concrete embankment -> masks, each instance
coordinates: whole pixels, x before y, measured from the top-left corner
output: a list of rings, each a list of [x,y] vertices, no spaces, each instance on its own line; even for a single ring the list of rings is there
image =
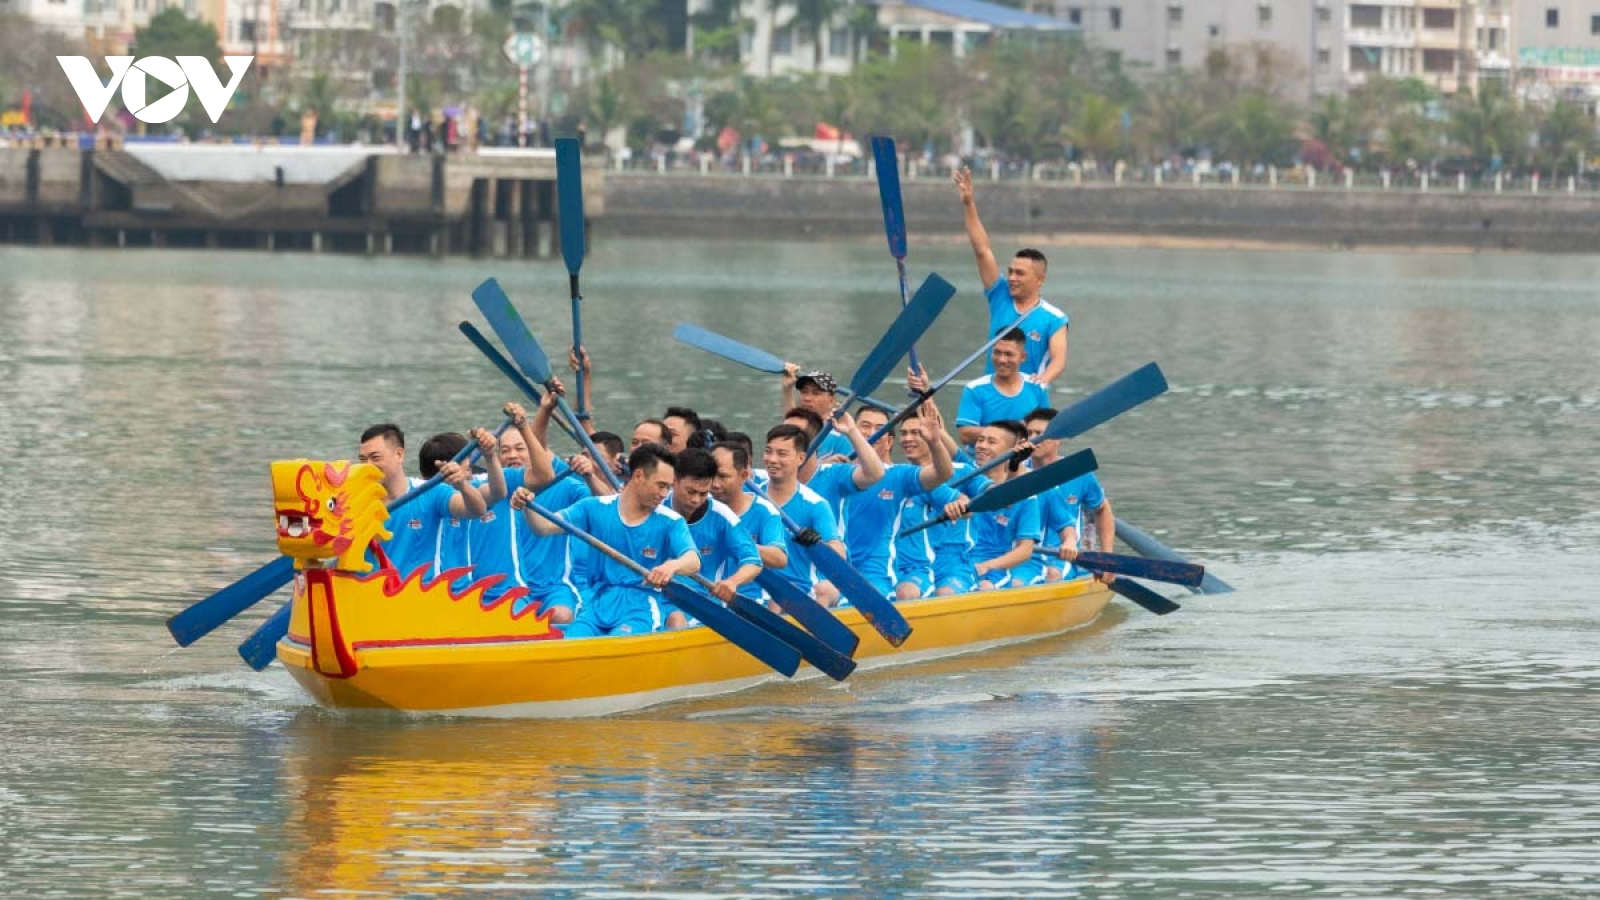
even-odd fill
[[[1153,237],[1341,247],[1426,247],[1586,253],[1600,251],[1600,194],[1544,194],[1401,190],[1355,190],[1214,186],[1074,185],[1045,182],[1018,181],[978,184],[980,208],[991,233],[1079,239],[1086,235]],[[607,174],[605,218],[595,224],[602,233],[617,235],[764,239],[817,239],[882,234],[883,225],[874,181],[860,178],[796,178],[611,172]],[[944,179],[903,182],[907,224],[912,235],[961,235],[962,219],[954,188]]]

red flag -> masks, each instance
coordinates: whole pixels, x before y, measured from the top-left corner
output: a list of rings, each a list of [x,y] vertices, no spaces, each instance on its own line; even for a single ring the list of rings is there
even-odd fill
[[[841,139],[840,131],[837,127],[821,122],[817,122],[814,131],[814,138],[820,140],[827,140],[836,141]]]

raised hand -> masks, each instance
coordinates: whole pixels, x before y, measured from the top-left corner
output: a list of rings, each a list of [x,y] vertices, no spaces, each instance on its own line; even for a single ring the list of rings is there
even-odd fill
[[[971,172],[968,167],[963,166],[953,173],[952,179],[957,188],[961,202],[965,204],[973,202],[974,197]]]

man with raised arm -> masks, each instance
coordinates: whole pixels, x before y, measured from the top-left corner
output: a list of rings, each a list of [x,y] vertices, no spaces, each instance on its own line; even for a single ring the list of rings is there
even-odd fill
[[[975,201],[970,169],[962,168],[953,175],[963,207],[966,230],[976,257],[990,312],[989,333],[991,338],[1012,327],[1020,328],[1027,337],[1026,356],[1022,371],[1034,382],[1048,386],[1060,375],[1066,365],[1068,317],[1062,310],[1044,301],[1039,295],[1046,276],[1047,262],[1043,252],[1030,248],[1020,249],[1009,262],[1003,277],[992,249],[989,236],[980,219]]]
[[[634,571],[602,554],[593,558],[592,592],[565,631],[568,638],[620,634],[642,634],[660,630],[670,607],[659,590],[676,576],[698,573],[701,563],[685,520],[663,504],[673,487],[675,456],[663,447],[647,443],[632,452],[628,460],[630,475],[620,494],[585,499],[557,514],[648,570],[643,585]],[[522,510],[529,526],[542,536],[558,533],[561,529],[532,510],[533,493],[524,486],[513,495],[513,507]]]

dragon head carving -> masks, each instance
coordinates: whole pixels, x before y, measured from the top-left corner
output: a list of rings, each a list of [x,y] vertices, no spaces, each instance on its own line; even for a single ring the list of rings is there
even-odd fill
[[[279,551],[295,559],[297,568],[304,568],[308,561],[334,559],[334,569],[366,573],[372,568],[364,555],[372,539],[387,540],[392,534],[385,528],[388,512],[385,503],[387,496],[380,471],[372,465],[299,459],[272,462],[272,477]]]

